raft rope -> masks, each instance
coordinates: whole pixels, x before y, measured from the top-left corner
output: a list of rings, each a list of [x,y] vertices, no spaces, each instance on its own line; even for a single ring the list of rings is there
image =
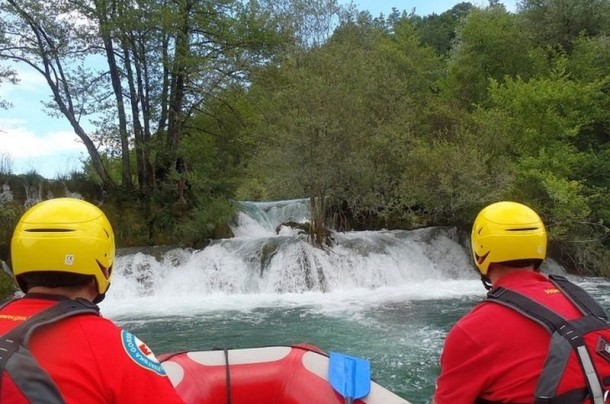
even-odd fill
[[[226,386],[227,394],[226,392],[227,400],[227,404],[231,404],[232,403],[231,392],[231,379],[230,375],[229,356],[229,351],[227,348],[223,348],[225,358],[226,370]]]

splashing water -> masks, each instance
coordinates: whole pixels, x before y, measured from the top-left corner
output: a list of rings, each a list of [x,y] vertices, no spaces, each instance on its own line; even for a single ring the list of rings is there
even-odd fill
[[[431,228],[412,231],[390,231],[335,233],[333,247],[322,249],[313,247],[302,234],[285,235],[247,236],[219,240],[202,250],[177,249],[169,251],[159,259],[141,253],[131,254],[118,258],[112,287],[108,295],[108,302],[120,301],[120,304],[108,304],[108,312],[117,315],[129,314],[131,310],[140,313],[152,314],[160,312],[184,314],[187,309],[196,312],[220,309],[212,303],[221,301],[224,305],[242,302],[249,307],[283,302],[287,304],[308,304],[337,306],[339,300],[371,304],[376,300],[417,300],[480,294],[480,286],[464,249],[458,242],[455,228]],[[261,231],[244,219],[242,224],[255,232]],[[264,222],[268,228],[279,225],[267,218]]]
[[[432,228],[409,231],[378,231],[333,233],[333,246],[323,249],[313,247],[305,236],[282,222],[304,223],[308,216],[306,199],[272,203],[241,202],[242,212],[234,230],[235,238],[218,240],[202,250],[173,249],[157,256],[135,251],[117,258],[112,286],[105,301],[100,304],[103,313],[142,338],[158,353],[187,350],[204,350],[216,347],[248,347],[309,342],[323,349],[340,351],[371,360],[373,379],[413,403],[429,403],[438,369],[438,359],[445,335],[454,322],[485,296],[485,292],[469,257],[454,228]],[[578,281],[609,306],[608,281],[590,278]],[[550,262],[544,269],[548,272],[562,272],[560,267]]]

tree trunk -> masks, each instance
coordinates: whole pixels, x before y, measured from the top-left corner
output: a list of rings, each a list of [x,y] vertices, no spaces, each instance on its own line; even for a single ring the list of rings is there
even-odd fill
[[[312,243],[319,248],[329,244],[329,241],[327,235],[328,231],[325,224],[325,199],[324,195],[310,196],[310,217],[311,223],[309,236]]]
[[[122,185],[129,190],[134,189],[131,177],[130,154],[127,127],[127,120],[125,110],[125,106],[123,98],[123,91],[118,68],[115,57],[112,42],[109,37],[104,37],[104,41],[109,70],[111,78],[112,85],[116,100],[119,125],[119,134],[121,143],[122,179]]]

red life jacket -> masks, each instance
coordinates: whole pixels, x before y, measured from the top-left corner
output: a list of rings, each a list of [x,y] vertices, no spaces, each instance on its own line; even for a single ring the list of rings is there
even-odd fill
[[[610,326],[607,315],[604,310],[588,293],[562,276],[550,275],[549,279],[581,312],[583,316],[573,320],[567,320],[550,309],[519,293],[502,287],[491,289],[485,301],[501,304],[518,312],[543,326],[551,335],[549,350],[537,384],[534,399],[536,404],[570,404],[586,402],[597,404],[605,404],[610,388]],[[570,376],[576,372],[583,374],[587,385],[578,385],[582,378]]]
[[[83,314],[92,314],[99,315],[99,308],[94,304],[80,298],[75,300],[69,299],[61,300],[56,304],[32,316],[0,337],[0,371],[3,375],[0,379],[0,402],[15,403],[43,403],[54,404],[64,403],[64,399],[56,385],[46,371],[40,367],[28,348],[29,341],[32,334],[38,327],[50,324],[72,316]]]

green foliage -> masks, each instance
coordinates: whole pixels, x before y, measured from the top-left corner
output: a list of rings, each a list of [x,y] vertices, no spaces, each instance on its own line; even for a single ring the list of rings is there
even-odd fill
[[[571,229],[576,224],[585,223],[591,215],[591,211],[583,184],[575,180],[570,180],[556,175],[549,171],[538,168],[538,164],[533,164],[537,167],[528,168],[526,163],[525,167],[521,167],[514,185],[514,196],[519,200],[529,201],[537,206],[538,211],[545,217],[550,236],[554,241],[563,241],[572,239]]]
[[[5,271],[0,271],[0,299],[3,300],[10,298],[14,296],[18,289],[13,277],[8,275]],[[2,262],[0,262],[0,265],[2,265]]]
[[[113,228],[117,245],[119,247],[127,247],[152,244],[150,225],[150,216],[147,209],[135,200],[130,201],[124,200],[118,203],[106,204],[100,206],[108,218]],[[167,244],[162,242],[158,244]]]
[[[190,213],[188,220],[182,221],[177,230],[178,238],[184,242],[197,245],[203,243],[205,240],[217,238],[227,238],[232,236],[229,226],[236,214],[234,205],[225,199],[219,198],[204,201],[198,207]]]
[[[567,58],[559,55],[554,62],[556,67],[551,70],[547,76],[528,80],[507,78],[503,83],[493,82],[489,89],[492,108],[479,110],[476,115],[480,129],[494,127],[493,136],[499,138],[493,153],[510,157],[508,163],[515,174],[508,187],[510,197],[531,204],[542,214],[549,229],[551,240],[562,247],[562,255],[581,270],[602,271],[598,258],[604,254],[593,254],[587,242],[595,242],[598,246],[603,245],[606,235],[598,212],[606,212],[610,205],[600,197],[600,192],[607,192],[607,165],[602,157],[607,149],[607,137],[596,136],[592,141],[592,128],[597,128],[597,132],[604,132],[603,123],[607,121],[606,114],[600,110],[607,104],[604,81],[575,81],[566,72]],[[586,257],[595,257],[590,263]]]
[[[456,36],[456,31],[462,20],[469,14],[473,7],[470,3],[463,2],[456,5],[451,9],[439,15],[433,14],[424,17],[414,16],[409,16],[416,26],[423,45],[431,47],[440,55],[447,56],[451,50]]]
[[[322,200],[327,197],[345,203],[348,210],[357,215],[388,214],[400,203],[397,189],[409,145],[412,141],[415,132],[423,128],[426,108],[432,99],[433,80],[440,71],[439,61],[430,49],[421,47],[416,31],[409,21],[403,19],[396,23],[393,34],[388,34],[365,20],[357,23],[349,21],[339,27],[329,42],[324,46],[288,59],[281,69],[272,68],[257,74],[250,96],[259,102],[265,118],[255,130],[261,137],[261,152],[250,166],[263,173],[270,196],[276,198],[308,196]]]
[[[599,83],[578,82],[569,79],[563,68],[559,67],[551,72],[549,77],[525,81],[519,78],[515,80],[509,78],[503,86],[493,82],[491,89],[491,99],[511,116],[513,149],[520,153],[527,154],[536,153],[537,145],[547,146],[560,142],[572,142],[582,127],[593,120],[597,112],[596,107],[600,94],[600,88]]]
[[[0,201],[0,260],[8,261],[10,258],[10,241],[12,237],[13,231],[21,215],[24,211],[23,206],[16,201]]]
[[[573,48],[571,57],[566,61],[567,69],[575,80],[593,81],[598,80],[607,80],[608,76],[608,67],[610,64],[610,36],[605,35],[593,37],[586,37],[582,35],[574,40]]]
[[[508,12],[502,7],[491,7],[485,10],[473,9],[465,19],[462,26],[458,29],[456,41],[449,62],[447,80],[445,84],[445,89],[451,98],[458,100],[463,108],[469,108],[474,105],[487,103],[487,90],[490,80],[503,81],[506,76],[527,78],[532,76],[536,58],[530,45],[527,33],[523,31],[517,22],[516,16]]]
[[[529,32],[538,46],[563,49],[569,53],[573,50],[574,41],[581,35],[590,37],[610,34],[610,3],[605,0],[521,0],[519,17],[524,22],[524,26]]]
[[[4,28],[0,59],[13,59],[6,51],[22,35],[37,46],[18,49],[21,60],[36,64],[47,55],[50,71],[66,73],[55,82],[54,109],[70,119],[91,155],[82,173],[65,173],[57,183],[46,183],[36,172],[7,180],[20,202],[74,191],[101,205],[111,219],[120,245],[159,244],[203,245],[210,238],[231,236],[229,225],[235,214],[234,198],[261,200],[309,197],[312,204],[311,233],[324,237],[323,227],[332,219],[339,228],[402,228],[450,224],[467,227],[478,210],[487,203],[503,199],[521,200],[539,211],[548,225],[553,253],[573,270],[597,274],[608,273],[609,254],[610,192],[610,40],[610,3],[605,0],[521,0],[518,13],[510,13],[495,0],[482,9],[463,2],[444,13],[421,18],[395,9],[387,19],[339,6],[337,0],[224,2],[164,3],[143,0],[136,9],[121,0],[112,8],[83,8],[83,3],[63,0],[52,4],[27,0],[0,5]],[[98,51],[103,42],[108,65],[101,75],[76,62]],[[0,225],[6,239],[22,208],[6,203],[0,211]],[[93,24],[80,27],[57,16],[84,13]],[[95,111],[93,133],[83,132],[78,119]],[[14,14],[18,5],[39,24],[27,25]],[[10,162],[0,154],[0,171],[10,172]],[[10,72],[2,70],[0,79],[10,79]]]
[[[401,194],[404,199],[403,206],[416,207],[424,211],[425,225],[452,224],[467,223],[481,206],[494,201],[502,199],[504,190],[501,184],[506,184],[511,177],[510,167],[503,166],[503,159],[495,159],[481,143],[478,136],[463,128],[455,133],[441,137],[421,140],[410,150],[402,184]]]

